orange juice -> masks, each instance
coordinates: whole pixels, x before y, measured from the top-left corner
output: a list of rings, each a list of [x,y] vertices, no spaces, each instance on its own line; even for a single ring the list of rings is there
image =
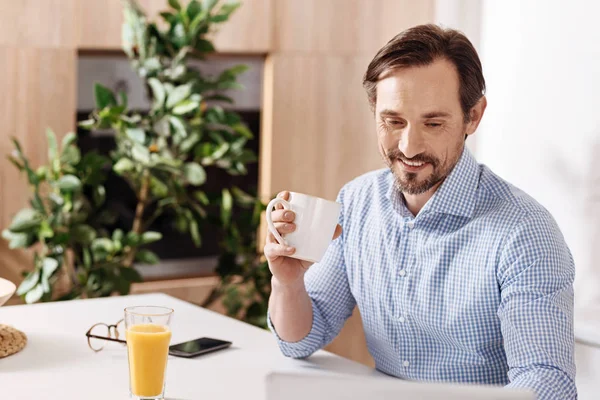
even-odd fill
[[[152,397],[161,395],[163,391],[169,343],[171,338],[171,332],[168,327],[152,324],[138,324],[129,327],[126,332],[126,338],[128,351],[131,391],[134,396]]]

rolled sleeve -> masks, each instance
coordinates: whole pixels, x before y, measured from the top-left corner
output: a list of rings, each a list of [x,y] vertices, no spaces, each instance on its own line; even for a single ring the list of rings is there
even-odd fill
[[[501,303],[498,311],[509,370],[510,388],[527,388],[533,390],[540,400],[560,399],[565,400],[576,399],[574,352],[573,313],[573,299],[574,262],[563,237],[551,216],[545,213],[535,213],[524,218],[513,231],[508,239],[502,255],[498,277],[501,289]]]
[[[308,357],[316,351],[320,349],[324,346],[323,342],[327,336],[327,331],[326,324],[321,314],[314,304],[314,301],[311,299],[313,307],[313,318],[311,330],[308,335],[298,342],[288,342],[281,339],[277,333],[273,325],[269,313],[267,320],[269,329],[271,330],[276,337],[281,352],[287,357],[298,358],[304,358]]]

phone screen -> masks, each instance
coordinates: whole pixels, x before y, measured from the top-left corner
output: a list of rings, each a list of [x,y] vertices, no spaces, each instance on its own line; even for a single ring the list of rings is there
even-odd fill
[[[220,349],[228,347],[233,343],[230,342],[216,339],[208,338],[204,337],[190,341],[170,346],[169,348],[174,354],[179,353],[178,355],[197,355]]]

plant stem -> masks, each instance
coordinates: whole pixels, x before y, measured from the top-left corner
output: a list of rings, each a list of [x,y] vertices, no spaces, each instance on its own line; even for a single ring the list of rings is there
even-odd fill
[[[145,169],[142,175],[141,182],[140,191],[138,197],[138,202],[136,208],[135,216],[132,229],[133,233],[141,234],[143,226],[142,227],[142,222],[145,209],[148,198],[148,194],[150,178],[150,173],[148,169]],[[123,265],[127,267],[131,267],[133,263],[137,249],[137,247],[132,247],[129,253],[126,257]]]

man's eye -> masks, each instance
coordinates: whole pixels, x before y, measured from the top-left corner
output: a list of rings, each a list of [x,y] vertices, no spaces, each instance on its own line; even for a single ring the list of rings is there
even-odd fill
[[[386,124],[392,126],[398,126],[402,125],[402,122],[398,120],[392,120],[388,119],[387,121],[386,119]]]
[[[443,124],[439,123],[426,123],[426,126],[435,128],[438,127],[439,127]]]

